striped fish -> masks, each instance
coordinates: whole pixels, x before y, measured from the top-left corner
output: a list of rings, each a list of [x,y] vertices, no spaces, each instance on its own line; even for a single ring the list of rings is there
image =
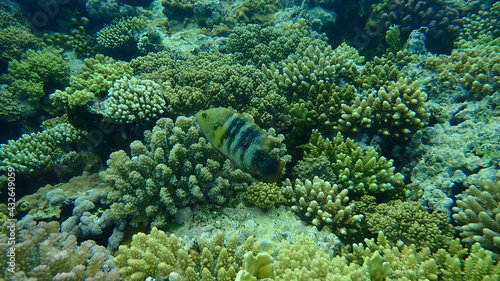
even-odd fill
[[[196,114],[196,118],[202,132],[210,143],[221,153],[227,157],[240,168],[245,171],[250,173],[259,175],[268,182],[275,182],[281,175],[284,165],[284,161],[273,158],[268,152],[270,144],[266,134],[261,128],[230,109],[220,107],[201,111]]]

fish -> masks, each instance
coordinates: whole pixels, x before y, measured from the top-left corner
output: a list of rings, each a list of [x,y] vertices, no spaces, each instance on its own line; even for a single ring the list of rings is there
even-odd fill
[[[269,183],[275,182],[281,177],[285,161],[272,157],[269,152],[270,148],[270,142],[266,133],[256,124],[248,120],[230,108],[219,107],[200,111],[196,115],[196,119],[202,133],[215,149],[228,158],[239,168],[251,174],[260,176]]]

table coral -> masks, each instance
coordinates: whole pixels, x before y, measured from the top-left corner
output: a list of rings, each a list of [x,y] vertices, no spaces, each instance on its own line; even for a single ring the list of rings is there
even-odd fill
[[[282,192],[285,199],[285,203],[291,206],[292,211],[302,216],[316,226],[321,227],[327,226],[338,235],[344,236],[353,234],[359,231],[361,222],[363,219],[363,215],[357,214],[353,211],[355,205],[349,199],[348,195],[349,191],[346,189],[342,189],[336,184],[332,184],[317,177],[312,180],[308,180],[302,181],[297,179],[293,185],[289,179],[283,182]]]
[[[78,243],[75,236],[64,233],[60,233],[58,222],[38,222],[30,221],[25,219],[16,224],[16,251],[15,260],[16,262],[15,275],[4,270],[1,276],[10,280],[46,280],[119,280],[118,268],[114,264],[111,256],[108,250],[102,246],[97,245],[93,240],[88,240]],[[0,234],[0,250],[6,254],[11,246],[8,242],[8,237],[5,231]],[[3,254],[0,259],[3,265],[7,264],[7,255]]]
[[[488,180],[478,187],[472,185],[460,195],[458,196],[459,200],[456,201],[457,206],[453,208],[453,218],[460,226],[457,227],[464,243],[472,243],[479,242],[484,247],[497,253],[500,253],[500,176],[500,172],[497,172],[497,181],[495,182]]]
[[[31,176],[46,172],[52,168],[52,165],[56,164],[60,157],[67,153],[66,149],[72,145],[80,141],[84,135],[83,131],[77,129],[68,123],[63,123],[40,132],[22,135],[18,140],[11,140],[6,144],[0,145],[0,157],[2,160],[0,163],[0,171],[6,172],[8,167],[13,167],[17,173]]]
[[[115,190],[109,193],[108,199],[113,213],[117,218],[131,218],[132,226],[145,225],[162,226],[167,224],[171,216],[177,213],[179,208],[209,202],[216,204],[222,204],[228,200],[239,190],[245,189],[253,180],[252,176],[238,169],[234,169],[229,161],[216,152],[202,135],[198,128],[194,117],[185,117],[181,116],[175,121],[165,118],[159,119],[152,131],[145,131],[145,142],[135,141],[131,144],[131,158],[123,150],[112,153],[108,162],[109,168],[101,174],[105,181],[115,186]],[[274,132],[269,132],[272,148],[270,153],[277,157],[282,156],[284,146],[280,142],[284,139],[276,137]]]
[[[366,221],[369,230],[373,233],[377,233],[382,230],[387,238],[392,241],[400,240],[407,244],[414,244],[419,248],[428,247],[435,250],[447,246],[453,238],[453,229],[452,225],[448,223],[448,217],[446,213],[435,211],[429,214],[424,206],[417,202],[405,202],[398,200],[377,205],[372,212],[365,213]]]
[[[226,240],[223,232],[219,232],[209,239],[202,237],[191,239],[187,237],[180,238],[172,234],[170,236],[154,227],[150,234],[140,233],[133,235],[130,246],[121,245],[115,255],[115,262],[120,268],[120,275],[128,280],[144,280],[149,277],[157,279],[162,278],[169,278],[169,280],[208,280],[231,281],[235,280],[236,274],[242,265],[243,255],[249,252],[255,254],[259,252],[260,244],[254,241],[252,237],[248,237],[243,244],[237,245],[237,238],[234,234]]]
[[[317,130],[313,130],[309,143],[311,147],[310,151],[304,153],[304,159],[324,157],[328,158],[328,165],[332,168],[335,178],[327,179],[337,184],[343,188],[348,189],[356,193],[364,194],[371,193],[379,193],[396,189],[401,189],[403,186],[403,175],[394,171],[393,161],[381,156],[372,148],[365,151],[360,147],[355,144],[353,140],[349,138],[344,138],[339,132],[333,139],[323,138]],[[307,175],[301,172],[303,165],[307,165],[307,161],[302,164],[301,161],[293,169],[299,178],[307,178],[315,175]]]

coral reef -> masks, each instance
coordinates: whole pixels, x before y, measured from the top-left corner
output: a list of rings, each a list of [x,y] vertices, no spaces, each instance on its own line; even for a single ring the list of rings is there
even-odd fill
[[[283,184],[282,191],[286,204],[290,205],[292,210],[302,216],[314,225],[319,227],[328,226],[335,234],[344,236],[351,235],[357,232],[360,228],[360,224],[363,219],[363,215],[357,214],[353,211],[354,205],[348,198],[349,189],[342,189],[336,184],[332,184],[315,176],[312,181],[308,180],[302,181],[297,179],[293,185],[288,178]]]
[[[118,123],[133,123],[152,119],[164,113],[164,109],[166,106],[166,101],[163,94],[163,90],[160,85],[151,80],[143,79],[138,79],[134,77],[130,79],[125,76],[123,78],[116,80],[108,91],[106,98],[98,107],[103,115],[112,121]]]
[[[108,196],[113,214],[117,219],[130,217],[132,226],[142,225],[163,226],[167,224],[170,216],[175,215],[180,208],[191,206],[208,201],[217,204],[222,204],[231,198],[239,190],[245,189],[253,180],[249,174],[231,167],[230,161],[224,158],[215,151],[202,135],[198,128],[194,117],[187,118],[181,116],[175,121],[165,118],[158,120],[152,131],[145,131],[145,142],[135,141],[130,145],[131,153],[131,158],[123,150],[112,153],[108,162],[109,168],[101,174],[105,181],[115,186],[115,190],[111,191]],[[274,132],[270,130],[269,134],[273,149],[269,152],[274,156],[282,156],[284,145],[279,144],[283,139],[277,138]]]
[[[344,138],[339,132],[333,139],[323,138],[317,130],[313,130],[309,143],[311,147],[309,152],[304,152],[304,160],[309,158],[316,159],[321,158],[320,160],[331,168],[334,178],[325,178],[338,185],[355,193],[365,194],[369,193],[373,194],[402,188],[404,178],[402,174],[394,172],[393,161],[381,156],[372,148],[365,151],[357,145],[349,138]],[[300,179],[313,177],[315,172],[306,167],[303,170],[302,166],[307,166],[309,161],[301,160],[294,168],[295,175]]]
[[[413,244],[395,243],[388,241],[381,231],[376,239],[365,239],[364,244],[360,243],[353,245],[352,254],[347,254],[347,260],[354,264],[364,264],[367,258],[373,257],[374,253],[379,253],[385,262],[389,264],[392,270],[388,280],[494,280],[499,278],[500,263],[494,259],[493,253],[481,247],[479,243],[474,244],[471,249],[464,248],[460,243],[459,239],[452,240],[448,245],[435,251],[428,248],[424,248],[420,250]]]
[[[364,212],[368,229],[373,233],[383,232],[389,240],[395,242],[399,240],[403,241],[407,245],[413,244],[419,249],[426,247],[435,250],[442,248],[450,243],[453,238],[453,226],[447,222],[448,218],[447,213],[434,211],[430,214],[419,202],[405,202],[398,200],[377,205],[374,209],[368,212]]]
[[[20,20],[14,15],[2,7],[0,11],[0,27],[2,31],[0,34],[0,60],[5,61],[13,59],[20,59],[22,55],[29,48],[33,48],[40,44],[41,40],[34,36],[28,27],[22,24]]]
[[[341,117],[334,129],[344,132],[358,133],[362,132],[373,135],[376,134],[392,139],[409,140],[413,134],[427,123],[430,115],[426,109],[427,94],[419,90],[418,82],[412,82],[407,79],[401,79],[396,82],[390,82],[386,87],[382,87],[374,94],[370,94],[362,98],[356,97],[351,105],[343,103],[341,105]]]
[[[276,84],[268,79],[258,68],[252,65],[241,66],[232,54],[222,54],[216,51],[198,53],[198,56],[191,56],[183,57],[166,51],[156,54],[150,54],[133,60],[131,64],[138,79],[150,79],[165,87],[164,95],[167,102],[165,110],[169,115],[176,116],[183,115],[187,116],[209,107],[231,107],[240,112],[246,112],[253,115],[256,123],[265,129],[271,124],[279,130],[289,125],[288,104],[285,97],[280,94]]]
[[[95,102],[101,99],[114,82],[114,81],[124,77],[131,78],[133,70],[127,62],[118,61],[100,54],[92,58],[84,59],[83,73],[70,76],[70,86],[65,88],[65,90],[56,90],[50,97],[53,106],[53,110],[62,110],[67,107],[72,109],[76,109],[80,107],[87,108],[91,102]]]
[[[32,176],[42,174],[50,170],[54,164],[58,163],[61,157],[67,153],[67,149],[81,140],[84,134],[84,132],[75,128],[68,123],[62,123],[44,131],[22,135],[18,140],[11,140],[6,144],[0,144],[0,154],[1,162],[0,169],[4,174],[10,166],[18,173],[27,176]]]
[[[376,38],[382,36],[389,27],[393,25],[399,25],[403,38],[409,35],[411,31],[425,27],[428,40],[427,45],[432,52],[443,53],[449,53],[452,49],[454,40],[458,37],[460,29],[462,25],[461,12],[459,8],[455,5],[442,0],[420,1],[387,0],[380,4],[372,6],[370,19],[365,27],[368,35],[372,38]]]
[[[211,280],[230,281],[235,280],[236,274],[242,265],[243,255],[248,252],[258,254],[261,245],[254,242],[253,237],[248,237],[244,243],[238,247],[235,234],[225,239],[224,232],[219,232],[210,238],[200,237],[196,239],[184,238],[179,238],[173,234],[169,235],[154,227],[150,234],[138,233],[133,236],[130,246],[122,245],[115,254],[115,262],[120,268],[120,275],[128,280],[144,280],[148,277],[157,278],[167,278],[171,280]]]
[[[8,73],[1,77],[9,83],[9,90],[24,97],[31,103],[36,103],[45,95],[45,91],[49,89],[53,89],[60,86],[64,86],[68,82],[69,74],[69,66],[60,53],[60,51],[53,48],[46,48],[39,50],[28,50],[23,54],[19,60],[15,59],[9,62]]]
[[[472,185],[459,196],[456,202],[457,207],[453,207],[453,219],[459,224],[458,228],[463,242],[468,243],[474,243],[479,242],[484,248],[500,253],[500,172],[497,172],[497,181],[486,180],[478,187]]]
[[[16,244],[15,257],[16,265],[14,274],[3,270],[2,277],[12,280],[119,280],[118,268],[114,265],[111,254],[104,247],[97,245],[93,240],[88,240],[78,243],[76,237],[67,233],[59,233],[59,224],[56,222],[41,222],[37,223],[33,221],[24,220],[17,223],[15,227],[16,231]],[[8,237],[6,232],[0,233],[0,249],[2,253],[7,253],[10,247],[8,241]],[[0,258],[0,262],[5,266],[7,263],[7,254],[3,254]]]
[[[259,182],[260,183],[255,183],[251,185],[246,189],[245,194],[248,201],[259,208],[266,209],[274,207],[278,204],[283,203],[285,199],[282,194],[281,189],[277,184],[273,183],[269,183]]]
[[[97,32],[97,37],[96,37],[98,44],[104,48],[110,55],[116,53],[108,51],[112,50],[116,50],[120,53],[124,52],[131,53],[133,49],[137,49],[137,42],[139,38],[139,33],[146,27],[146,19],[139,17],[125,17],[114,20],[112,24],[106,26]],[[123,57],[123,53],[118,55]]]

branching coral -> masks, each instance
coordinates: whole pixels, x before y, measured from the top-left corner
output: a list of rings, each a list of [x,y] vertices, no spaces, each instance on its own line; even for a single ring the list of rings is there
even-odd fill
[[[484,247],[500,254],[500,179],[496,182],[486,181],[479,187],[472,185],[459,197],[460,199],[456,201],[457,207],[453,207],[453,217],[461,226],[458,227],[460,234],[463,237],[462,242],[471,243],[479,242]],[[500,172],[498,172],[496,177],[500,178]]]
[[[287,204],[291,205],[291,210],[303,216],[314,225],[319,227],[327,226],[337,234],[344,236],[355,233],[360,229],[360,224],[364,215],[356,214],[353,210],[353,203],[349,201],[348,193],[348,189],[341,189],[337,184],[333,184],[315,177],[313,181],[307,180],[303,181],[297,179],[293,185],[288,178],[283,184],[283,194]]]
[[[418,82],[412,82],[406,79],[401,79],[396,82],[392,82],[386,87],[381,87],[376,94],[370,94],[366,97],[357,97],[351,105],[343,103],[341,106],[342,111],[341,118],[338,123],[334,128],[342,132],[378,134],[384,137],[392,139],[409,140],[413,134],[427,123],[430,115],[427,111],[426,106],[427,95],[419,89]]]
[[[161,86],[151,80],[124,77],[115,81],[109,90],[106,98],[99,107],[102,114],[114,122],[121,123],[133,123],[151,119],[163,114],[166,103]]]
[[[349,138],[344,138],[339,132],[333,139],[323,138],[317,130],[313,130],[309,143],[312,147],[310,152],[304,152],[304,159],[312,158],[317,159],[323,157],[321,161],[327,160],[327,165],[330,166],[335,177],[327,180],[334,182],[342,188],[345,188],[357,193],[365,194],[370,193],[378,193],[401,188],[403,185],[403,175],[399,173],[394,173],[395,168],[391,160],[387,160],[385,157],[381,156],[372,148],[365,151],[360,147],[355,144],[353,140]],[[303,170],[307,173],[302,172],[301,162],[293,169],[298,178],[307,178],[314,175],[307,175],[308,170]],[[303,165],[307,165],[306,161]]]
[[[3,78],[10,84],[8,89],[26,98],[29,102],[36,103],[45,95],[45,90],[54,88],[59,86],[63,86],[67,83],[69,76],[69,65],[64,59],[60,53],[60,51],[53,48],[45,48],[37,51],[31,49],[25,52],[19,60],[15,59],[9,62],[8,72]]]
[[[15,262],[17,266],[14,270],[16,274],[3,270],[2,277],[12,280],[119,280],[118,268],[114,265],[111,255],[104,247],[97,245],[93,240],[88,240],[78,243],[75,236],[59,232],[59,225],[56,221],[48,223],[44,222],[37,223],[33,221],[29,221],[23,220],[15,225],[16,233]],[[0,233],[0,249],[2,253],[7,253],[12,246],[6,232]],[[0,259],[3,265],[7,265],[7,255],[3,254]]]
[[[168,218],[177,213],[179,208],[190,206],[209,201],[215,204],[221,204],[230,199],[235,192],[246,188],[253,179],[249,174],[233,168],[229,160],[225,159],[215,151],[202,135],[196,125],[195,118],[178,117],[176,121],[164,118],[157,121],[157,125],[150,131],[145,131],[145,142],[136,141],[131,144],[131,158],[123,150],[112,153],[108,162],[109,168],[101,174],[105,181],[115,186],[115,190],[109,193],[108,199],[113,213],[119,219],[130,218],[133,226],[144,225],[163,226],[168,223]],[[279,144],[283,138],[276,138],[274,131],[269,131],[273,149],[269,152],[278,157],[282,156],[284,145]]]
[[[86,108],[92,102],[98,101],[106,92],[117,79],[124,77],[130,78],[133,71],[128,62],[117,61],[103,55],[96,55],[95,58],[89,58],[84,60],[83,73],[76,75],[70,76],[70,86],[63,91],[59,90],[49,96],[53,104],[54,110],[61,110],[68,106],[73,109],[80,107]]]
[[[51,169],[53,165],[59,161],[60,157],[67,153],[66,149],[72,145],[80,141],[84,134],[84,132],[75,128],[68,123],[63,123],[37,133],[25,134],[17,140],[11,140],[6,144],[0,145],[0,157],[2,160],[0,163],[0,171],[6,172],[8,167],[13,167],[19,173],[27,175],[33,175],[42,173]]]
[[[138,35],[141,30],[146,26],[146,19],[139,17],[131,17],[129,18],[121,18],[116,20],[111,24],[103,28],[97,32],[97,41],[99,45],[106,49],[122,49],[128,47],[132,44],[132,46],[136,46],[137,41],[139,37]]]
[[[243,255],[249,252],[254,254],[258,253],[260,246],[259,242],[254,242],[252,237],[248,237],[242,245],[237,245],[237,238],[234,234],[226,240],[223,232],[219,232],[208,240],[202,237],[195,239],[179,238],[172,234],[170,236],[154,227],[149,234],[139,233],[134,235],[130,246],[121,245],[115,255],[115,262],[120,268],[120,275],[128,280],[145,280],[148,276],[156,279],[167,278],[172,281],[179,280],[206,280],[233,281],[242,264]]]
[[[448,217],[446,213],[440,212],[436,212],[428,213],[424,206],[417,202],[405,202],[399,200],[377,205],[372,212],[366,213],[366,223],[369,229],[373,233],[377,233],[382,230],[389,240],[393,241],[402,240],[406,245],[414,244],[419,248],[428,247],[435,250],[447,246],[453,238],[453,227],[448,222]]]
[[[258,182],[260,183],[255,183],[249,186],[245,192],[247,200],[256,206],[265,209],[273,207],[278,204],[283,203],[285,199],[282,194],[280,187],[274,183],[270,183]]]

